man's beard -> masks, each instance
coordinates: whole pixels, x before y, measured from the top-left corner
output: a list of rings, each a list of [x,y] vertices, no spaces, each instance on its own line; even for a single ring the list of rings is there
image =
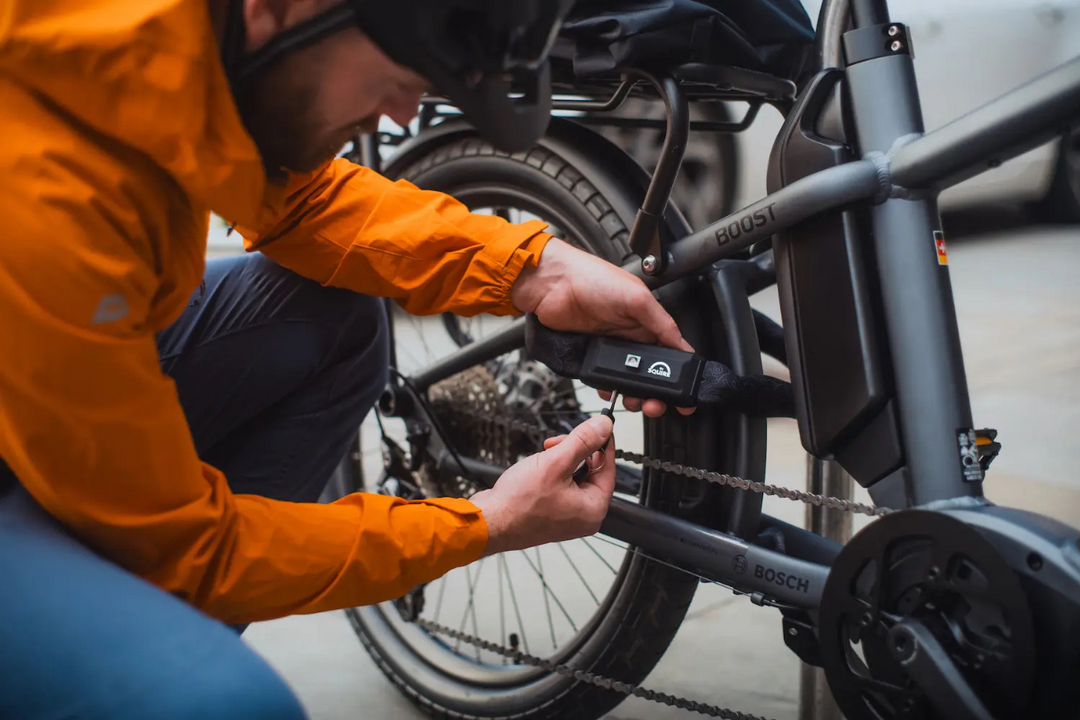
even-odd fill
[[[317,87],[310,78],[298,78],[298,74],[285,72],[281,64],[270,68],[235,96],[242,122],[258,147],[268,179],[282,182],[287,176],[287,171],[309,172],[317,169],[337,155],[348,141],[360,133],[373,132],[377,129],[378,117],[370,117],[350,126],[339,128],[328,127],[317,115]]]

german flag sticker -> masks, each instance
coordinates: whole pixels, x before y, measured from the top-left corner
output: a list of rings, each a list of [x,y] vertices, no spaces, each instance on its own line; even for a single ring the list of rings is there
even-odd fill
[[[938,261],[939,265],[948,266],[948,259],[946,245],[943,232],[937,230],[932,232],[935,243]]]

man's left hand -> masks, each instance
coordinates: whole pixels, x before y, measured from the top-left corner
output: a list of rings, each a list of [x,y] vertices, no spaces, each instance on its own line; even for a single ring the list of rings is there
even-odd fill
[[[655,343],[693,353],[693,348],[686,342],[673,318],[667,313],[640,279],[608,262],[553,238],[546,245],[536,268],[527,268],[514,284],[511,293],[512,304],[521,312],[533,312],[544,325],[555,330],[615,335],[639,342]],[[664,402],[653,399],[624,398],[623,404],[630,411],[640,411],[650,417],[661,416],[666,410]],[[681,413],[688,414],[693,410],[678,408]]]

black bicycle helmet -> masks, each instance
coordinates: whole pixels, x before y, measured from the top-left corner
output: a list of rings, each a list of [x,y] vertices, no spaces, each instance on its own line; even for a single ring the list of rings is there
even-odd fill
[[[322,14],[279,35],[252,55],[242,55],[245,34],[241,0],[233,0],[222,56],[233,88],[244,84],[283,55],[317,41],[353,22],[393,60],[425,77],[439,93],[456,106],[487,140],[509,153],[526,149],[545,132],[552,108],[548,52],[574,0],[346,0]]]

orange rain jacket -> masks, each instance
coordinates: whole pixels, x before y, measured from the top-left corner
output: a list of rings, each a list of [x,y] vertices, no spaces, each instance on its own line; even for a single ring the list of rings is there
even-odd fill
[[[243,128],[223,74],[206,0],[0,0],[0,455],[35,499],[97,552],[226,622],[245,622],[383,601],[479,557],[486,543],[487,527],[477,507],[462,498],[412,502],[359,493],[329,505],[296,504],[231,493],[221,472],[199,461],[173,383],[160,371],[154,335],[177,318],[202,277],[210,211],[244,227],[247,247],[324,284],[395,298],[411,313],[512,313],[508,290],[522,268],[536,262],[548,237],[539,222],[513,226],[496,217],[473,215],[447,195],[425,192],[338,159],[316,174],[292,177],[286,187],[267,186],[256,147]]]

